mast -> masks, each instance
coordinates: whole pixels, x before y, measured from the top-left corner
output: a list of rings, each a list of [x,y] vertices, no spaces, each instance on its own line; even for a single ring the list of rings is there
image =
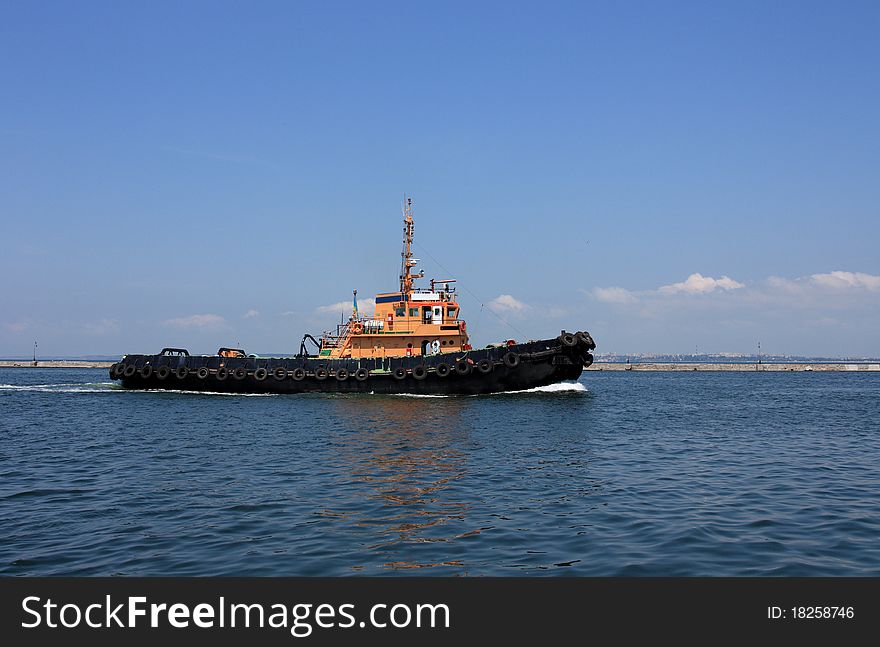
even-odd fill
[[[412,244],[414,236],[414,223],[412,215],[412,198],[407,197],[405,200],[404,211],[404,232],[401,269],[400,278],[400,290],[403,294],[406,301],[413,290],[413,281],[419,275],[413,275],[410,271],[420,260],[412,258]]]

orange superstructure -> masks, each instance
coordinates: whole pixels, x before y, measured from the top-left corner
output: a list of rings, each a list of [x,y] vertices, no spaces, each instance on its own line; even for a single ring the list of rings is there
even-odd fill
[[[325,332],[320,341],[320,356],[335,358],[378,358],[414,355],[433,355],[470,349],[465,321],[459,319],[460,309],[456,297],[453,279],[430,281],[430,289],[417,289],[414,282],[424,276],[424,272],[412,273],[420,259],[413,258],[412,249],[414,230],[411,198],[407,198],[404,207],[404,232],[399,291],[377,294],[375,311],[372,317],[361,317],[356,304],[356,290],[352,313],[347,322],[339,325],[335,334]]]

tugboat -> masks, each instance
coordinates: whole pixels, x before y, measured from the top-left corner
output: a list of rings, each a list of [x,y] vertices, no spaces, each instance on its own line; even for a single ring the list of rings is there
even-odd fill
[[[216,355],[192,355],[184,348],[166,348],[156,355],[127,355],[110,367],[110,377],[129,389],[164,389],[240,393],[302,393],[307,392],[408,394],[476,394],[523,390],[579,378],[584,367],[592,364],[595,344],[588,331],[563,332],[555,338],[519,343],[511,339],[476,350],[470,345],[466,322],[461,319],[454,279],[431,280],[429,289],[415,288],[415,281],[424,277],[424,271],[412,272],[420,260],[413,258],[414,223],[411,198],[406,199],[404,209],[404,230],[402,258],[398,291],[377,294],[374,315],[362,317],[357,306],[357,290],[354,291],[353,310],[349,320],[317,339],[306,333],[296,356],[267,358],[248,355],[243,349],[221,348]],[[306,342],[314,343],[316,352],[308,354]]]

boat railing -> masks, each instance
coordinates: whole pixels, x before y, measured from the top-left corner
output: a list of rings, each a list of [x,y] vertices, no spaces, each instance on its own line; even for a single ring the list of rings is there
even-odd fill
[[[322,337],[322,348],[337,348],[343,340],[347,337],[349,328],[349,323],[337,325],[335,334],[327,330]]]

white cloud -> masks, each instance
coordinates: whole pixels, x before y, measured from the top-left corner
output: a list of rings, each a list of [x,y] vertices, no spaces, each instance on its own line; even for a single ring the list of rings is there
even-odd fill
[[[608,288],[597,287],[592,290],[592,294],[597,300],[608,303],[623,304],[636,302],[638,299],[634,293],[622,287],[606,287]]]
[[[333,313],[352,313],[353,305],[352,299],[335,303],[317,307],[316,312],[326,314]],[[372,312],[375,308],[375,299],[358,299],[359,310],[361,313]]]
[[[320,313],[335,313],[351,311],[353,307],[352,301],[342,301],[335,303],[316,307],[316,311]]]
[[[835,289],[857,289],[880,290],[880,276],[873,275],[859,272],[837,271],[833,271],[829,273],[814,274],[810,277],[810,281],[819,286]]]
[[[169,319],[163,322],[166,325],[178,328],[200,328],[205,329],[216,328],[225,324],[225,319],[221,316],[214,314],[197,314],[193,315]]]
[[[717,279],[710,277],[705,277],[699,273],[692,273],[685,281],[668,285],[662,286],[658,288],[657,293],[666,295],[679,293],[690,294],[707,294],[719,289],[727,291],[737,289],[744,288],[745,285],[726,276]]]
[[[772,352],[806,355],[852,355],[873,358],[877,353],[875,330],[880,329],[880,275],[838,270],[784,277],[771,276],[764,279],[750,278],[747,285],[723,275],[692,275],[682,282],[654,289],[594,288],[587,292],[593,300],[594,314],[590,326],[603,349],[625,347],[651,351],[676,347],[679,352],[691,352],[698,345],[700,350],[734,350],[738,352],[754,352],[758,340]]]
[[[655,290],[637,291],[632,291],[622,287],[596,287],[589,293],[596,299],[602,302],[614,304],[632,304],[643,298],[681,294],[690,295],[711,293],[717,290],[729,291],[744,288],[745,285],[726,276],[717,279],[693,272],[685,281],[662,286]]]
[[[509,312],[522,312],[530,308],[530,306],[516,299],[512,296],[507,294],[502,294],[489,302],[488,307],[496,311]]]
[[[298,312],[289,310],[281,313],[281,316],[286,317],[292,316],[296,316]]]
[[[880,290],[880,276],[857,272],[837,271],[826,273],[820,273],[794,279],[790,279],[774,276],[769,277],[766,282],[771,291],[786,293],[804,298],[814,295],[818,298],[822,296],[827,297],[831,294],[836,294],[841,296],[861,290],[874,291]]]
[[[250,309],[242,316],[245,318],[254,318],[259,316],[259,311],[254,309]]]
[[[27,323],[19,322],[15,322],[17,323],[5,324],[4,328],[10,332],[15,333],[20,333],[25,331],[28,327]]]
[[[718,279],[693,273],[684,281],[659,287],[655,290],[632,291],[621,287],[595,287],[589,293],[596,300],[615,305],[625,305],[638,303],[643,306],[640,312],[641,316],[653,316],[669,307],[681,307],[682,300],[674,297],[728,293],[735,295],[722,300],[699,300],[704,306],[732,307],[736,303],[742,308],[749,304],[760,304],[772,310],[788,308],[805,309],[813,308],[843,310],[871,301],[865,294],[880,292],[880,276],[857,272],[834,271],[826,273],[819,273],[792,279],[776,276],[771,276],[748,286],[725,275]]]

